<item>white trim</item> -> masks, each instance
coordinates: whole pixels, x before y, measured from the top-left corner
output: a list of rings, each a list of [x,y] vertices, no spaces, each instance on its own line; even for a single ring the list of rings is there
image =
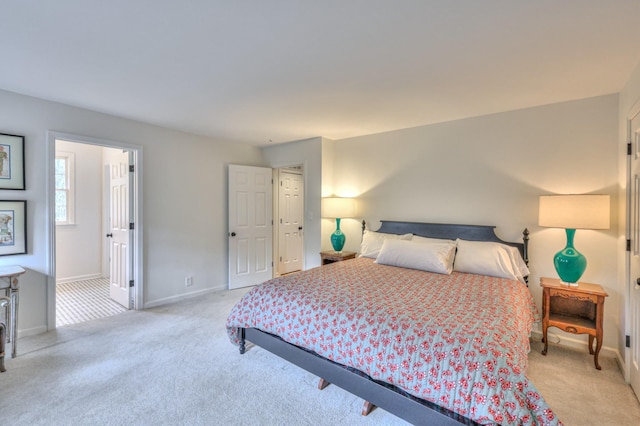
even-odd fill
[[[632,198],[631,194],[632,188],[631,176],[632,156],[634,150],[632,136],[632,121],[640,112],[640,99],[638,99],[630,110],[626,118],[625,123],[626,132],[624,144],[632,142],[632,155],[627,155],[626,161],[627,165],[626,175],[627,181],[625,206],[626,210],[625,227],[625,236],[626,240],[631,240],[631,213],[632,209],[631,202]],[[624,330],[623,336],[632,336],[631,301],[631,295],[633,288],[631,273],[631,252],[625,250],[625,281],[623,302]],[[624,349],[624,360],[620,363],[626,384],[631,382],[631,356],[632,358],[631,348],[627,348],[625,342],[621,342]],[[635,147],[636,152],[639,147]]]
[[[175,296],[159,299],[145,303],[145,308],[152,308],[169,304],[171,304],[185,300],[205,295],[210,293],[224,291],[228,291],[228,286],[225,284],[213,288],[209,288]]]
[[[305,226],[306,227],[308,215],[307,208],[308,204],[308,199],[307,182],[309,181],[308,174],[308,163],[306,159],[302,163],[298,162],[272,165],[272,170],[277,171],[277,179],[279,179],[279,170],[282,169],[302,167],[303,186],[304,190],[303,205],[303,214]],[[306,247],[306,229],[303,229],[303,239],[302,246],[303,250],[302,255],[302,262],[303,260],[302,270],[306,270],[306,256],[307,252]],[[279,225],[277,220],[274,220],[273,235],[273,239],[274,241],[278,239]],[[273,192],[274,205],[276,204],[277,192],[279,192],[279,188],[278,181],[275,181],[276,188]],[[274,271],[279,270],[275,265],[277,261],[275,256],[279,256],[279,252],[274,252],[272,256],[272,260],[274,264]],[[274,211],[274,218],[277,217],[275,209]]]
[[[76,193],[75,170],[75,154],[71,152],[57,151],[54,154],[54,175],[55,173],[55,160],[59,158],[64,158],[66,165],[65,171],[66,185],[64,189],[67,193],[67,204],[66,206],[67,216],[65,221],[56,222],[56,226],[71,226],[76,225],[75,217],[76,205],[76,198],[75,191]],[[55,178],[54,180],[54,188],[55,186]],[[53,199],[55,203],[55,195]]]
[[[548,333],[549,342],[562,346],[580,350],[588,353],[589,351],[587,342],[570,337],[566,334],[559,335],[554,333],[549,330]],[[605,354],[608,356],[615,356],[619,364],[622,364],[622,358],[620,352],[615,348],[607,346],[602,346],[599,356]],[[542,337],[542,333],[539,331],[532,331],[531,338],[536,340],[541,341]]]
[[[273,254],[272,258],[273,262],[273,278],[281,276],[280,271],[281,262],[280,259],[280,247],[279,243],[280,235],[280,214],[279,210],[281,186],[281,173],[295,174],[301,176],[302,180],[303,202],[302,223],[303,221],[302,250],[302,263],[301,270],[305,270],[306,258],[305,242],[306,230],[306,182],[305,167],[303,164],[291,165],[283,167],[273,168],[273,178],[274,182],[273,187],[273,221],[274,225],[273,230]]]
[[[60,279],[56,278],[56,282],[57,284],[61,284],[88,280],[104,278],[102,277],[104,276],[100,273],[97,273],[93,274],[88,274],[80,276],[63,278]]]
[[[39,335],[48,331],[46,326],[40,326],[36,327],[27,329],[19,329],[17,333],[17,335],[18,339],[29,336]]]
[[[48,261],[47,268],[48,273],[47,282],[47,330],[55,330],[55,287],[56,283],[55,256],[56,239],[55,232],[55,203],[53,197],[55,193],[55,184],[53,176],[55,168],[55,143],[56,139],[79,143],[127,150],[132,151],[136,169],[134,179],[135,201],[132,222],[136,224],[133,233],[134,246],[133,259],[133,271],[132,278],[135,282],[134,293],[134,310],[144,310],[144,272],[143,261],[144,257],[143,236],[144,225],[143,220],[143,146],[128,143],[66,133],[52,130],[47,130],[47,154],[46,171],[47,187],[46,201],[47,205],[46,214],[46,232],[49,237],[47,257]]]
[[[280,169],[273,168],[272,171],[272,202],[273,212],[272,217],[273,217],[272,240],[272,265],[273,263],[272,274],[273,278],[280,277],[279,246],[279,227],[280,223],[279,218],[279,201],[280,187],[279,183],[280,179]]]

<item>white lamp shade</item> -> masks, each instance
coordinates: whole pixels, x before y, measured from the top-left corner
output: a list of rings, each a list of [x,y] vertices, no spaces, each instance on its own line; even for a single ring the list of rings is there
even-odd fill
[[[352,198],[332,197],[322,198],[322,217],[329,218],[350,218],[355,216],[355,200]]]
[[[550,195],[548,196],[540,196],[539,209],[539,226],[570,229],[609,229],[610,225],[610,195]]]

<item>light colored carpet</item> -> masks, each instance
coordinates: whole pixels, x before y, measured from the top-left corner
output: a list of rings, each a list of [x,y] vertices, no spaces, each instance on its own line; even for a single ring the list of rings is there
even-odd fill
[[[94,279],[65,283],[56,284],[56,326],[58,327],[106,317],[119,314],[126,311],[127,309],[110,299],[109,292],[109,280],[105,278]]]
[[[317,378],[258,347],[251,347],[242,357],[228,340],[224,326],[228,311],[246,290],[235,290],[217,293],[141,312],[129,311],[119,315],[64,327],[52,332],[19,339],[19,357],[6,360],[7,372],[0,374],[0,417],[6,425],[374,425],[407,425],[403,421],[381,409],[376,409],[367,417],[360,416],[363,401],[334,386],[317,391]],[[595,370],[590,357],[579,352],[551,346],[547,357],[542,357],[536,347],[531,355],[530,377],[566,425],[640,425],[640,406],[612,360],[601,356],[602,371]]]
[[[544,345],[538,340],[532,344],[532,350],[529,355],[529,363],[528,376],[560,419],[567,425],[640,425],[640,404],[631,387],[625,383],[621,372],[615,358],[604,356],[600,353],[599,360],[602,370],[595,370],[593,359],[586,348],[582,351],[550,343],[546,357],[540,354]]]

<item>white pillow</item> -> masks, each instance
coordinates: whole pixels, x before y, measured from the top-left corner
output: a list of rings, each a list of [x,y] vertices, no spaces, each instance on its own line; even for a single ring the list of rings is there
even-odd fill
[[[413,240],[411,241],[430,243],[442,243],[446,242],[455,245],[456,241],[455,240],[447,239],[432,238],[419,236],[414,234],[411,240]]]
[[[505,246],[510,252],[511,256],[512,264],[517,271],[519,271],[521,277],[520,281],[525,282],[524,277],[527,277],[530,273],[530,271],[520,252],[517,247],[509,246]]]
[[[385,240],[375,263],[381,264],[421,270],[443,274],[451,274],[452,270],[452,260],[454,256],[456,245],[451,242],[441,242],[432,243],[397,240]]]
[[[384,241],[388,239],[395,240],[411,240],[413,234],[405,234],[401,235],[381,233],[367,230],[365,230],[360,248],[360,257],[376,258],[378,255]]]
[[[498,243],[490,242],[486,242],[470,241],[457,239],[457,251],[454,264],[454,271],[486,275],[516,280],[525,283],[524,276],[528,275],[529,271],[516,248]]]
[[[442,244],[444,243],[452,245],[454,248],[449,258],[449,264],[447,268],[449,270],[448,274],[452,273],[455,255],[455,249],[457,245],[456,240],[447,239],[443,239],[424,237],[416,235],[413,235],[411,241],[423,243],[438,244]]]

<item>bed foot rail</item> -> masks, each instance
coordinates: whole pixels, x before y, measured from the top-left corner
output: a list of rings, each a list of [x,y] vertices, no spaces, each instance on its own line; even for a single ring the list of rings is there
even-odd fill
[[[362,410],[362,416],[366,416],[377,407],[373,404],[368,401],[364,401],[363,407]]]

